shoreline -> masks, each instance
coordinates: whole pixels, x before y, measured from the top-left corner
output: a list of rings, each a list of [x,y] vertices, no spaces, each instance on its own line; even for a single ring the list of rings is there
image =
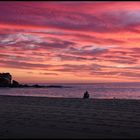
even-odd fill
[[[43,97],[22,96],[18,96],[0,95],[0,138],[45,138],[140,138],[140,100],[108,99],[95,99],[65,98]]]
[[[62,99],[67,100],[102,100],[106,101],[104,100],[109,101],[140,101],[140,99],[135,99],[121,98],[95,98],[83,99],[82,97],[80,98],[76,98],[72,97],[74,98],[70,97],[72,98],[64,97],[53,97],[41,96],[37,96],[39,95],[35,96],[29,95],[30,96],[26,95],[0,95],[0,97],[18,97],[25,98],[23,97],[28,98],[42,98],[51,99],[55,99],[64,100]]]

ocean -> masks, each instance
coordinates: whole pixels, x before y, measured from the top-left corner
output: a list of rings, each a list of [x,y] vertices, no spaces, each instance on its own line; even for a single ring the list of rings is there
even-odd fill
[[[58,85],[67,86],[70,88],[0,88],[0,95],[4,95],[21,96],[30,96],[49,97],[53,97],[70,98],[82,98],[84,93],[87,90],[89,92],[90,96],[90,98],[103,99],[110,99],[114,98],[119,99],[140,99],[140,83],[95,83],[91,84],[51,84],[54,85]],[[48,85],[52,85],[50,84],[45,84]]]

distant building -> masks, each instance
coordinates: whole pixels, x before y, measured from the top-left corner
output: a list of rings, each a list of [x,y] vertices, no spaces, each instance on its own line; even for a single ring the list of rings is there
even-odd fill
[[[7,87],[11,85],[12,75],[11,77],[10,73],[0,73],[0,87]]]

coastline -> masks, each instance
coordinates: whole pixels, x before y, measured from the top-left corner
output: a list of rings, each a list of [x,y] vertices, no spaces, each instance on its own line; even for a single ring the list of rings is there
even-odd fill
[[[83,99],[82,95],[81,97],[61,97],[57,96],[59,97],[55,96],[50,97],[52,96],[42,96],[36,95],[38,96],[28,95],[30,96],[26,95],[6,95],[2,94],[1,93],[0,98],[5,97],[9,98],[7,97],[15,98],[28,98],[28,99],[30,98],[34,99],[32,98],[44,99],[42,98],[47,99],[48,99],[52,100],[50,99],[54,100],[52,99],[56,100],[54,99],[59,100],[72,100],[70,101],[75,100],[79,100],[83,101],[81,100],[96,101],[123,101],[121,102],[125,101],[130,102],[136,102],[134,101],[138,102],[136,101],[140,102],[140,99],[132,98],[134,99],[126,98],[112,98],[114,97],[110,98],[95,98],[97,97],[93,98],[91,97],[87,99]]]
[[[0,126],[1,124],[0,133],[0,138],[140,138],[140,133],[140,100],[128,99],[91,99],[69,98],[64,98],[36,97],[0,95]]]

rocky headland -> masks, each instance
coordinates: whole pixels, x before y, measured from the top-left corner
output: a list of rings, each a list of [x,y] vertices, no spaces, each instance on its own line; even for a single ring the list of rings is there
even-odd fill
[[[9,73],[0,73],[0,87],[4,87],[15,88],[26,88],[24,87],[29,88],[29,87],[38,88],[71,88],[68,86],[54,85],[49,85],[45,86],[37,84],[31,85],[25,84],[21,84],[17,81],[16,80],[12,80],[12,75]]]

